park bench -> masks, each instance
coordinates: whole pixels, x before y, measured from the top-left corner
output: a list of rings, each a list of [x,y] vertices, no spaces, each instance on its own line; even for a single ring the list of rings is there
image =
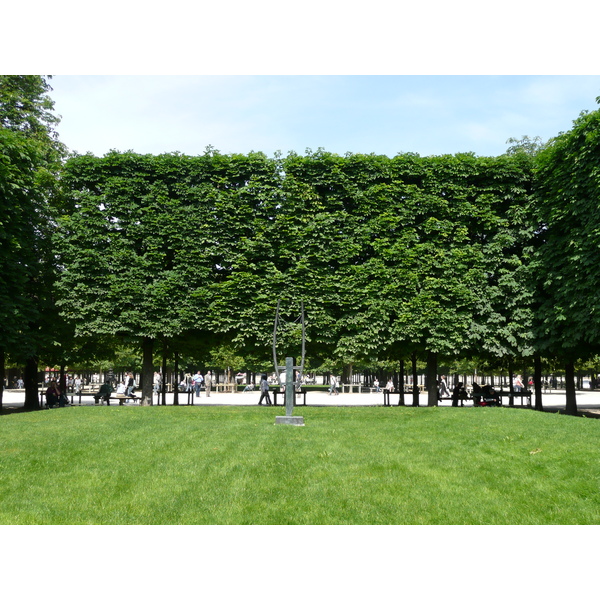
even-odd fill
[[[235,392],[237,389],[237,384],[235,383],[213,383],[212,388],[210,389],[214,388],[216,392]]]
[[[464,406],[464,402],[467,400],[473,400],[473,397],[467,394],[466,397],[459,398],[458,402],[460,403],[460,406]],[[449,401],[451,404],[453,400],[452,396],[448,397],[442,397],[438,395],[438,402],[440,403],[444,401]]]
[[[383,394],[383,406],[391,406],[390,399],[390,395],[394,394],[399,396],[398,406],[400,406],[400,402],[401,398],[400,394],[400,390],[397,390],[391,391],[387,389],[383,388],[382,390]],[[405,391],[404,393],[405,397],[407,394]]]
[[[124,405],[127,401],[131,400],[133,402],[139,402],[140,398],[136,397],[128,396],[124,394],[117,394],[113,392],[109,397],[108,404],[110,404],[110,401],[113,400],[118,401],[119,405]],[[104,404],[104,397],[100,397],[97,402],[95,396],[98,394],[93,394],[94,398],[96,404]]]
[[[400,400],[401,402],[400,390],[391,391],[387,389],[383,388],[381,390],[384,396],[384,406],[391,406],[390,401],[390,395],[394,394],[399,396],[398,406],[401,406]],[[407,384],[403,386],[404,388],[405,404],[406,406],[406,398],[409,397],[412,402],[413,386],[408,384]],[[418,384],[419,394],[424,390],[424,386]]]
[[[511,398],[520,398],[521,406],[524,406],[523,402],[526,397],[527,400],[527,407],[532,407],[531,400],[532,392],[529,390],[525,390],[518,392],[516,391],[510,392],[510,390],[502,390],[497,392],[500,397],[508,397],[510,405],[512,405]]]
[[[515,391],[511,392],[510,390],[495,390],[500,400],[496,402],[486,394],[481,392],[473,393],[473,400],[479,399],[480,403],[485,402],[485,405],[494,405],[492,404],[503,405],[503,398],[509,398],[509,406],[513,405],[512,399],[516,398],[520,398],[521,402],[521,406],[524,406],[523,400],[527,398],[527,402],[526,406],[531,408],[531,400],[532,392],[528,390],[524,390],[519,392]]]
[[[342,383],[338,386],[342,388],[341,389],[342,393],[353,393],[353,389],[356,388],[358,394],[361,390],[361,386],[360,384],[352,383],[353,384],[346,383]]]
[[[296,397],[299,395],[303,397],[303,405],[306,405],[306,391],[299,390],[294,390],[294,406],[297,406]],[[277,398],[280,393],[283,397],[284,402],[281,404],[285,404],[285,392],[278,389],[270,390],[273,394],[274,399],[273,402],[274,405],[277,405]]]

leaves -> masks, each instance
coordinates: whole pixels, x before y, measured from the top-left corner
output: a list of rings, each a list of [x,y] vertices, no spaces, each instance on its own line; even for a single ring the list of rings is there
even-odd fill
[[[520,298],[518,280],[521,263],[522,216],[516,208],[526,202],[530,174],[521,158],[478,159],[472,155],[438,157],[351,155],[343,158],[320,150],[302,157],[295,154],[271,160],[259,153],[246,156],[211,153],[196,158],[179,155],[144,156],[131,153],[73,157],[66,166],[62,185],[72,209],[61,218],[57,237],[63,264],[59,302],[65,315],[74,321],[80,334],[116,333],[154,337],[184,335],[200,331],[218,335],[235,350],[262,360],[269,359],[275,306],[280,299],[282,322],[277,351],[296,355],[300,352],[299,303],[305,303],[308,354],[353,362],[393,356],[404,344],[407,353],[417,347],[451,355],[481,348],[501,354],[519,343],[513,325],[528,317],[507,311],[507,289]],[[490,337],[496,340],[494,347],[485,344]]]

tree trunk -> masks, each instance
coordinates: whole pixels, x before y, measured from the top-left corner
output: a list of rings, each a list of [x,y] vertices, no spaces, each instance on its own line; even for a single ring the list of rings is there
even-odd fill
[[[509,376],[509,390],[511,394],[514,392],[513,382],[514,376],[512,361],[509,364],[509,370],[508,368]],[[509,405],[510,407],[514,406],[514,397],[511,395],[509,398]]]
[[[24,408],[27,410],[36,410],[40,409],[39,393],[38,386],[38,357],[31,357],[27,359],[24,372],[25,397]]]
[[[151,338],[145,337],[142,344],[143,350],[142,383],[142,396],[140,404],[144,406],[152,405],[153,401],[153,375],[154,371],[153,364],[153,344],[154,340]]]
[[[179,396],[179,354],[176,350],[174,353],[174,393],[173,406],[179,406],[178,394]]]
[[[437,366],[437,353],[428,350],[427,357],[427,384],[428,406],[438,406]]]
[[[535,410],[543,411],[542,398],[542,370],[541,357],[537,353],[534,358],[534,382],[535,404]]]
[[[399,405],[405,406],[405,391],[404,385],[405,373],[405,369],[404,358],[400,362],[400,370],[399,393]]]
[[[0,349],[0,411],[2,410],[3,404],[4,381],[6,372],[5,367],[5,353],[3,349]]]
[[[576,416],[577,414],[576,392],[575,385],[575,370],[573,361],[568,361],[565,367],[566,402],[566,414]]]
[[[419,405],[419,392],[417,370],[417,357],[415,352],[411,357],[412,368],[413,388],[413,406],[418,407]]]
[[[166,389],[167,381],[166,383],[167,369],[167,345],[166,340],[163,340],[162,357],[162,375],[161,382],[162,380],[161,391],[161,395],[162,405],[166,407]]]

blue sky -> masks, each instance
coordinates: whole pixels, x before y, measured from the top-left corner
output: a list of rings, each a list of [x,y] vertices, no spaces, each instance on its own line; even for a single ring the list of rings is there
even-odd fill
[[[594,99],[600,95],[600,76],[537,76],[413,75],[285,76],[102,75],[86,76],[57,75],[51,81],[56,113],[63,117],[58,129],[61,140],[73,151],[102,155],[112,149],[155,154],[176,151],[192,155],[202,154],[209,144],[223,153],[262,151],[271,157],[276,151],[304,153],[308,147],[315,151],[320,147],[335,153],[374,153],[392,156],[400,152],[414,152],[424,155],[469,152],[489,156],[505,153],[508,137],[540,136],[544,141],[569,128],[581,111],[600,108]]]

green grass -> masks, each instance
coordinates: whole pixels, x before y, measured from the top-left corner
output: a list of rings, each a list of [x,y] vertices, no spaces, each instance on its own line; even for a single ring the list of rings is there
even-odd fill
[[[297,407],[294,413],[304,416],[306,427],[274,425],[275,416],[284,412],[280,407],[77,407],[0,417],[0,524],[600,524],[600,421],[518,409],[480,408],[476,409],[372,407]]]

